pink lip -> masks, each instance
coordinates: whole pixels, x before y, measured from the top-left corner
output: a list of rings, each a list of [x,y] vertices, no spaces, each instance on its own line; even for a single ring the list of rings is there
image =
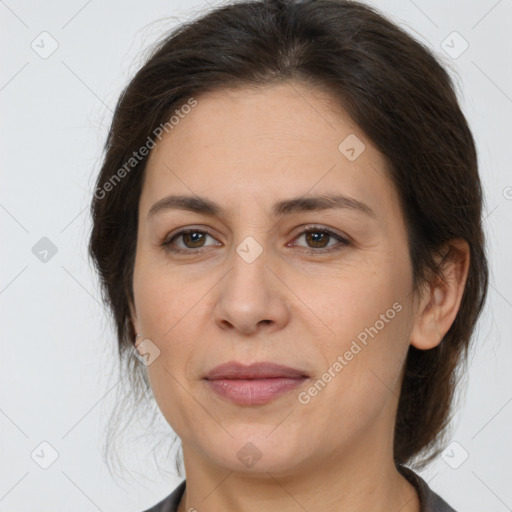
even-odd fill
[[[267,403],[280,395],[297,387],[308,377],[304,371],[268,362],[255,363],[248,366],[235,362],[230,362],[218,366],[211,370],[205,378],[207,385],[220,396],[240,405],[255,405]]]

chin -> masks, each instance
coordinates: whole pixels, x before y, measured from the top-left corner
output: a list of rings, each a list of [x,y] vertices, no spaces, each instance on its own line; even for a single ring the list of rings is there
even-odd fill
[[[275,436],[273,439],[267,438],[269,430],[265,428],[265,433],[239,436],[235,435],[224,443],[215,443],[217,448],[215,452],[211,452],[211,445],[207,447],[210,459],[214,460],[216,464],[229,471],[251,475],[271,473],[273,475],[293,473],[304,461],[305,454],[302,448],[296,446],[284,437]]]

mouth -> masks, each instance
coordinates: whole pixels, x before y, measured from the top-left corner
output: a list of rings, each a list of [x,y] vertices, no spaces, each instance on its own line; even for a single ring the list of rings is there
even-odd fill
[[[239,405],[259,405],[267,403],[303,384],[310,376],[302,370],[267,362],[254,363],[248,366],[235,362],[229,362],[213,368],[204,378],[208,388],[222,398]]]

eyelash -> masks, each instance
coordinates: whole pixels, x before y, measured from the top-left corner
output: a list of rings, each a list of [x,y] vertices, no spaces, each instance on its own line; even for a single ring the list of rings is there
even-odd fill
[[[351,245],[351,242],[331,230],[314,226],[310,226],[295,237],[295,240],[305,235],[312,233],[320,233],[325,234],[331,238],[335,238],[340,242],[341,246],[333,246],[327,249],[320,249],[302,248],[303,252],[309,255],[325,254],[340,250],[346,246]],[[188,254],[200,252],[204,247],[193,249],[177,249],[172,247],[172,242],[181,236],[191,233],[198,233],[205,234],[213,238],[213,236],[206,230],[191,228],[187,228],[175,234],[169,239],[165,239],[160,245],[166,250],[175,253],[188,253]]]

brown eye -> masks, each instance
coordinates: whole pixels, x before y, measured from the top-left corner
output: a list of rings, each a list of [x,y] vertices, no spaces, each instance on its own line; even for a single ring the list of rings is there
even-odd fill
[[[300,240],[303,236],[307,246],[294,244],[292,246],[303,247],[303,251],[309,254],[321,254],[340,249],[345,246],[350,245],[349,241],[337,234],[327,229],[321,229],[311,228],[302,232],[295,240]],[[223,245],[218,243],[206,244],[207,237],[214,239],[209,233],[203,230],[189,228],[181,231],[165,241],[161,245],[167,250],[177,253],[193,253],[211,245]]]
[[[319,253],[320,254],[339,249],[345,246],[350,245],[349,241],[337,234],[329,230],[325,229],[310,228],[301,233],[295,240],[300,240],[303,236],[307,246],[305,248],[305,252],[311,254]],[[333,239],[339,243],[328,244],[329,242]]]
[[[325,248],[328,242],[331,237],[330,235],[324,232],[316,231],[309,231],[305,233],[305,239],[308,243],[313,244],[313,247],[318,248]]]
[[[181,231],[162,243],[165,249],[175,252],[194,252],[195,249],[201,249],[209,246],[204,244],[207,237],[213,238],[208,232],[196,229],[189,229]],[[175,243],[181,239],[182,244],[177,244]]]
[[[184,244],[189,248],[199,248],[204,244],[205,236],[204,234],[196,231],[189,232],[181,234]]]

